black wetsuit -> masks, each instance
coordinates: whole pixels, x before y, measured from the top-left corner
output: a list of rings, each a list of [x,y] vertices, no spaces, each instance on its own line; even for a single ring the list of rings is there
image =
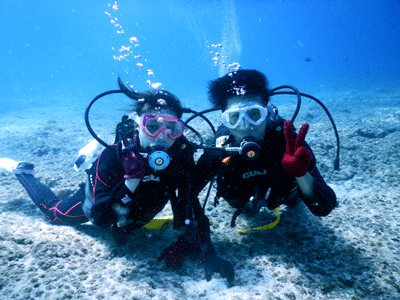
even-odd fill
[[[70,197],[60,201],[49,188],[38,181],[32,174],[15,174],[25,188],[35,204],[41,209],[51,222],[57,224],[74,225],[90,221],[96,226],[107,227],[117,223],[118,218],[112,206],[118,204],[128,206],[130,210],[128,218],[133,221],[129,226],[130,230],[141,227],[153,219],[165,206],[170,199],[174,217],[174,228],[179,228],[183,226],[188,214],[190,219],[196,218],[197,224],[197,238],[204,244],[210,243],[208,218],[203,214],[197,198],[192,188],[193,175],[195,164],[193,156],[194,150],[183,135],[173,145],[168,151],[171,161],[168,168],[157,172],[147,165],[144,179],[139,184],[134,194],[125,185],[125,172],[122,162],[118,159],[117,150],[117,145],[112,145],[112,149],[106,148],[88,171],[88,179],[86,186],[82,185],[80,190]],[[126,197],[130,198],[128,203]]]
[[[84,209],[92,223],[98,226],[105,227],[109,226],[117,221],[117,217],[112,207],[113,204],[122,204],[121,200],[128,196],[131,200],[128,205],[130,209],[130,213],[128,219],[132,219],[140,227],[147,223],[166,206],[170,199],[174,217],[174,227],[179,228],[184,224],[185,216],[185,208],[186,204],[193,201],[193,194],[191,191],[194,167],[195,165],[193,156],[194,150],[183,136],[175,141],[172,147],[168,151],[171,158],[171,162],[167,168],[159,171],[155,171],[147,164],[145,175],[139,184],[134,194],[126,187],[124,178],[125,172],[124,168],[118,157],[117,150],[105,149],[100,156],[93,164],[91,168],[87,171],[89,175],[89,184],[91,195],[88,195]],[[87,209],[86,205],[89,199],[91,208]],[[116,149],[117,145],[111,146]],[[175,194],[178,189],[178,195]]]
[[[80,189],[70,197],[60,200],[49,187],[43,184],[31,174],[23,174],[15,174],[18,179],[23,186],[34,203],[45,215],[52,224],[61,225],[76,225],[88,222],[88,219],[83,211],[83,203],[85,199],[85,183],[80,184]]]
[[[259,157],[252,161],[248,161],[239,155],[232,155],[230,160],[222,164],[222,159],[229,155],[217,150],[205,151],[198,161],[196,167],[196,172],[198,185],[197,189],[198,193],[213,177],[217,175],[217,197],[223,197],[232,207],[237,208],[239,213],[253,196],[266,200],[266,205],[269,209],[273,209],[282,204],[295,204],[301,198],[313,214],[319,216],[326,216],[336,207],[336,197],[334,191],[325,183],[316,166],[316,160],[313,153],[307,171],[314,177],[313,192],[313,197],[309,198],[302,193],[295,178],[287,174],[282,167],[281,161],[286,148],[283,126],[285,120],[277,115],[269,121],[265,136],[261,146]],[[228,129],[222,126],[216,131],[215,140],[225,138],[227,143],[232,142],[231,146],[238,146]],[[305,147],[312,151],[305,142]]]

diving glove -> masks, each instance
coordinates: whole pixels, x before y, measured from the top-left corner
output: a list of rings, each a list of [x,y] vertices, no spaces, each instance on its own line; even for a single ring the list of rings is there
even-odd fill
[[[146,168],[146,162],[144,158],[137,152],[135,144],[130,146],[127,140],[122,140],[118,146],[118,152],[122,159],[122,162],[126,173],[124,176],[125,179],[143,179],[145,174]]]
[[[296,177],[300,177],[304,176],[307,171],[307,169],[312,157],[310,150],[304,146],[304,140],[310,126],[306,123],[302,125],[296,138],[294,138],[293,133],[293,127],[290,121],[285,121],[284,126],[284,131],[286,143],[286,150],[283,156],[282,161],[282,166],[285,171],[291,176]]]

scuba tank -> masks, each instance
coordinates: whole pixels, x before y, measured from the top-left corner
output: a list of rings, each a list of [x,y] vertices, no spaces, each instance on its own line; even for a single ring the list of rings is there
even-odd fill
[[[97,140],[93,139],[92,141],[85,146],[78,152],[78,156],[74,164],[74,168],[77,172],[89,169],[96,158],[97,158],[101,148],[102,148],[100,143]]]

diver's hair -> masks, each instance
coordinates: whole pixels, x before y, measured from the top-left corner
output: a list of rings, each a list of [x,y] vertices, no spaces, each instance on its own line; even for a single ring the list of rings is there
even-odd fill
[[[125,85],[118,76],[118,84],[121,90],[125,95],[134,100],[133,109],[140,117],[145,110],[154,109],[152,110],[168,109],[175,113],[178,118],[182,118],[183,110],[180,100],[174,95],[165,90],[151,90],[141,93],[132,90]]]
[[[236,70],[208,83],[208,90],[209,100],[215,108],[220,108],[225,111],[228,99],[233,96],[240,95],[257,95],[261,96],[264,103],[268,105],[269,97],[268,82],[266,76],[262,73],[256,70]]]

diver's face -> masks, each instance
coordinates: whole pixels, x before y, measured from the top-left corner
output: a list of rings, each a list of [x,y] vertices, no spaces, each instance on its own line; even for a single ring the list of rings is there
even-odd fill
[[[153,150],[157,147],[161,147],[166,150],[170,148],[175,141],[176,136],[172,136],[173,139],[171,139],[171,131],[167,122],[174,122],[173,120],[178,119],[175,113],[168,109],[164,109],[155,111],[150,109],[143,112],[141,116],[137,117],[137,121],[139,124],[139,137],[141,148],[145,150],[149,147]],[[167,127],[162,126],[166,124]],[[155,116],[150,118],[149,116]]]
[[[257,95],[236,95],[227,99],[227,107],[223,114],[223,119],[225,116],[225,124],[229,125],[233,124],[233,126],[227,126],[231,134],[232,134],[236,141],[240,143],[245,138],[250,137],[260,143],[263,139],[266,131],[267,123],[266,108],[261,96]]]

